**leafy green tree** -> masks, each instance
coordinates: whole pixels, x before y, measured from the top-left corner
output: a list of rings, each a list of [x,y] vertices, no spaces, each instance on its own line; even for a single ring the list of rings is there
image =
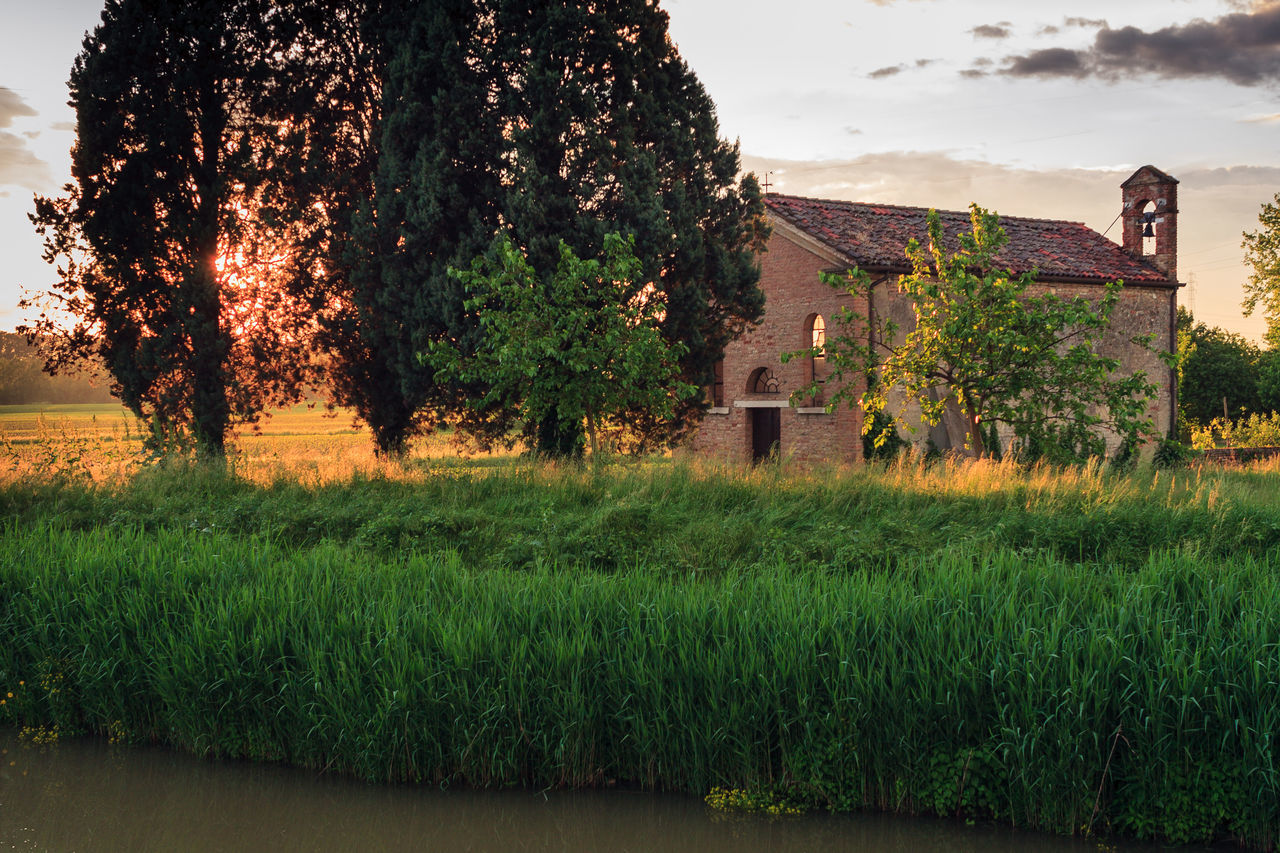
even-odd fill
[[[1280,350],[1280,193],[1276,193],[1274,202],[1263,203],[1259,216],[1260,228],[1253,232],[1245,232],[1242,246],[1245,251],[1245,260],[1252,266],[1253,271],[1244,287],[1246,296],[1244,303],[1245,314],[1250,315],[1261,306],[1267,323],[1266,342],[1271,350]]]
[[[526,440],[534,440],[548,417],[561,418],[560,434],[585,431],[593,457],[599,453],[599,431],[608,424],[618,425],[631,410],[645,410],[659,418],[671,416],[679,402],[696,394],[697,387],[678,378],[683,345],[665,341],[658,328],[666,306],[658,292],[634,286],[643,266],[634,254],[634,241],[612,233],[604,238],[604,259],[580,260],[564,242],[559,245],[560,259],[550,277],[542,278],[506,236],[496,241],[488,254],[476,259],[470,271],[453,271],[467,291],[466,309],[475,313],[482,337],[472,353],[466,354],[450,343],[436,342],[422,359],[449,377],[485,391],[468,403],[478,413],[515,408],[524,422]]]
[[[323,258],[310,294],[338,399],[372,425],[380,450],[397,453],[411,436],[444,418],[461,415],[470,429],[501,437],[512,425],[516,411],[478,413],[460,401],[477,399],[478,389],[439,380],[434,366],[414,358],[431,340],[447,339],[465,355],[478,345],[480,333],[458,281],[446,273],[484,252],[499,228],[507,228],[541,278],[548,279],[559,264],[562,240],[580,257],[599,257],[608,232],[633,233],[643,273],[669,308],[660,325],[666,341],[683,345],[682,380],[703,383],[726,343],[763,313],[755,253],[768,233],[759,189],[752,177],[738,181],[738,147],[720,140],[712,103],[669,39],[666,15],[649,0],[623,0],[609,4],[535,0],[442,0],[438,3],[366,2],[347,16],[339,0],[311,0],[336,9],[321,20],[308,81],[326,81],[332,91],[356,96],[315,97],[313,195],[321,199],[312,233]],[[666,419],[638,409],[630,415],[654,441],[670,441],[685,432],[704,407],[700,399],[687,399]],[[545,453],[572,453],[582,440],[580,422],[551,412],[534,439]],[[335,106],[350,102],[368,105],[354,113]]]
[[[1258,347],[1240,335],[1196,321],[1188,311],[1178,308],[1179,347],[1181,362],[1179,385],[1179,409],[1188,426],[1206,425],[1215,418],[1238,418],[1260,410],[1262,406],[1260,388],[1262,353]]]
[[[493,0],[498,100],[507,132],[501,214],[516,242],[527,248],[529,264],[544,279],[559,265],[561,240],[579,257],[600,257],[606,233],[632,233],[642,270],[638,280],[650,283],[667,308],[660,330],[669,344],[681,343],[680,378],[689,384],[705,385],[726,344],[764,311],[755,253],[768,235],[763,203],[754,177],[739,178],[738,147],[720,139],[714,106],[669,37],[667,15],[650,0],[587,3],[564,0]],[[669,419],[639,408],[629,414],[644,433],[668,443],[684,434],[706,407],[700,397],[681,400]],[[577,420],[548,412],[538,434],[538,447],[545,452],[569,453],[581,438]]]
[[[1273,349],[1269,349],[1259,352],[1257,392],[1258,399],[1257,412],[1264,414],[1271,412],[1280,412],[1280,351]]]
[[[305,323],[278,280],[288,272],[289,224],[255,214],[271,195],[284,163],[285,126],[273,98],[293,47],[290,19],[267,0],[169,3],[164,0],[108,0],[99,26],[86,39],[70,78],[71,102],[77,113],[77,141],[72,153],[74,181],[60,198],[37,198],[33,220],[46,239],[46,260],[59,263],[60,281],[40,302],[47,311],[24,332],[44,346],[49,370],[66,371],[86,359],[102,363],[111,378],[112,391],[139,417],[150,418],[157,430],[189,433],[204,456],[221,456],[231,424],[253,420],[264,407],[297,398],[308,368],[296,355]],[[69,332],[58,324],[64,312],[75,320]]]
[[[897,326],[888,319],[872,325],[866,317],[847,309],[835,318],[836,334],[827,337],[826,355],[831,374],[824,387],[838,387],[827,405],[861,404],[870,425],[886,413],[894,416],[878,440],[885,440],[908,402],[917,403],[926,424],[938,425],[947,407],[954,405],[967,421],[967,446],[979,457],[999,450],[988,446],[995,424],[1011,427],[1020,453],[1062,459],[1099,455],[1106,450],[1101,428],[1110,428],[1130,446],[1153,432],[1146,409],[1156,389],[1141,372],[1119,375],[1120,360],[1096,353],[1096,341],[1109,327],[1122,285],[1107,284],[1097,304],[1080,297],[1065,299],[1052,294],[1029,295],[1035,276],[997,269],[995,257],[1007,239],[996,215],[973,205],[971,209],[972,232],[959,235],[959,251],[947,253],[937,212],[929,212],[927,248],[913,239],[905,249],[913,270],[899,279],[898,288],[914,309],[915,326],[899,339]],[[870,277],[855,269],[846,276],[825,276],[828,283],[856,294],[869,292]],[[814,392],[808,387],[796,393],[803,396]]]

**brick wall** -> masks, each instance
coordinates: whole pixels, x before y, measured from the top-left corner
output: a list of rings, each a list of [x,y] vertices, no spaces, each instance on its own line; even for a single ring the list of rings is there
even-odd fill
[[[1158,385],[1159,389],[1149,411],[1156,429],[1165,435],[1174,425],[1174,379],[1170,368],[1160,360],[1157,351],[1171,352],[1176,350],[1176,340],[1172,337],[1171,328],[1176,309],[1172,289],[1132,286],[1124,288],[1114,311],[1112,326],[1100,342],[1099,352],[1120,359],[1123,374],[1143,369],[1149,381]],[[1084,285],[1055,285],[1055,292],[1066,299],[1081,295],[1090,298],[1097,296],[1097,288]],[[1150,351],[1134,345],[1131,339],[1153,334]],[[1108,453],[1119,445],[1118,436],[1108,435]]]
[[[780,354],[809,347],[808,321],[816,312],[826,320],[828,336],[840,333],[834,320],[844,305],[865,316],[868,310],[865,298],[856,299],[819,282],[819,271],[844,269],[837,259],[780,226],[775,230],[761,259],[761,284],[767,298],[763,323],[727,346],[724,361],[724,406],[710,411],[687,446],[692,453],[738,462],[752,459],[752,404],[785,404],[791,392],[804,385],[812,368],[806,359],[797,358],[784,365]],[[1143,370],[1160,388],[1150,410],[1157,431],[1168,432],[1174,403],[1172,374],[1156,354],[1131,344],[1133,337],[1153,334],[1152,349],[1172,351],[1177,343],[1171,338],[1170,323],[1175,307],[1170,288],[1126,287],[1115,310],[1112,328],[1101,342],[1102,352],[1119,357],[1124,371]],[[817,412],[822,400],[802,408],[785,407],[781,410],[780,449],[782,457],[812,463],[827,461],[850,462],[861,460],[862,411],[844,404],[833,413]],[[923,447],[931,437],[940,449],[964,446],[965,422],[956,411],[935,429],[920,428],[906,437]],[[892,276],[875,290],[876,313],[894,317],[904,335],[913,323],[910,308],[897,294]],[[1099,286],[1045,282],[1032,289],[1031,294],[1051,290],[1064,298],[1101,296]],[[748,389],[750,375],[759,368],[768,368],[777,380],[778,393],[764,395]],[[905,420],[919,424],[919,406],[908,406]],[[1120,443],[1115,435],[1108,435],[1108,453]],[[1000,436],[1007,447],[1010,436]]]
[[[831,258],[823,258],[776,228],[761,259],[763,289],[767,299],[763,322],[727,346],[724,361],[724,406],[709,413],[688,445],[691,452],[734,461],[750,461],[752,454],[752,404],[785,404],[791,393],[806,384],[811,367],[807,359],[797,358],[784,365],[780,355],[810,346],[810,320],[815,313],[824,317],[829,335],[839,332],[833,320],[843,305],[865,314],[865,299],[857,299],[819,282],[819,271],[842,268]],[[861,412],[845,405],[833,413],[803,411],[821,407],[820,401],[810,406],[781,409],[780,454],[785,458],[807,462],[851,462],[861,460]],[[748,388],[749,378],[759,368],[768,368],[777,380],[777,393],[756,393]]]
[[[1149,408],[1152,423],[1160,434],[1166,434],[1173,424],[1171,418],[1174,402],[1172,373],[1159,357],[1158,352],[1176,350],[1176,342],[1171,335],[1171,321],[1176,310],[1171,288],[1132,286],[1123,289],[1109,330],[1099,341],[1099,352],[1119,359],[1121,372],[1126,373],[1142,370],[1158,390]],[[930,438],[939,449],[963,449],[967,431],[967,423],[957,410],[949,408],[941,426],[931,429],[920,427],[919,405],[909,404],[903,410],[903,421],[916,427],[916,431],[904,436],[922,449]],[[899,324],[899,339],[915,326],[910,302],[900,295],[891,281],[877,288],[873,299],[877,313],[891,317]],[[1102,295],[1100,285],[1043,282],[1029,288],[1028,295],[1034,296],[1051,292],[1065,299],[1084,297],[1096,302]],[[1108,453],[1116,451],[1121,439],[1109,430],[1105,435]],[[1133,338],[1153,335],[1149,350],[1132,343]],[[1002,446],[1008,447],[1012,436],[1011,430],[1001,429]]]

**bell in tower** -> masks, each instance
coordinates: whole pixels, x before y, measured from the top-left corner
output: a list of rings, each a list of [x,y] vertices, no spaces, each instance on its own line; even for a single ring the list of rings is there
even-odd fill
[[[1122,184],[1123,248],[1130,254],[1156,267],[1171,281],[1177,281],[1177,179],[1148,164],[1139,169]]]

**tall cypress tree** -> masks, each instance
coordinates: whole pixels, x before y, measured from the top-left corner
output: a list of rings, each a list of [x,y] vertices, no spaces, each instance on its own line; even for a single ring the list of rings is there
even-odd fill
[[[308,45],[291,97],[300,106],[294,123],[305,155],[295,170],[293,215],[306,235],[297,254],[335,400],[354,409],[371,427],[381,452],[400,453],[412,436],[449,414],[480,434],[502,435],[513,425],[514,405],[475,412],[463,404],[481,390],[442,383],[417,357],[432,340],[447,338],[465,353],[476,339],[478,320],[463,309],[463,294],[448,267],[467,267],[500,230],[517,240],[544,281],[557,262],[562,239],[582,258],[600,256],[605,235],[618,230],[634,236],[644,272],[635,287],[653,286],[665,299],[664,336],[683,345],[682,380],[702,385],[727,341],[762,312],[754,255],[764,236],[763,207],[753,178],[737,182],[738,148],[719,139],[712,104],[667,37],[667,17],[648,0],[599,3],[577,0],[306,0],[299,15]],[[581,425],[554,415],[524,428],[539,449],[555,454],[573,453],[581,444]],[[674,419],[659,423],[636,411],[631,420],[651,443],[676,439],[698,415],[701,401],[681,401]]]
[[[526,247],[532,266],[544,277],[555,267],[558,242],[563,239],[580,258],[600,255],[605,234],[616,230],[633,235],[644,270],[637,287],[654,286],[668,306],[662,328],[667,340],[684,344],[681,379],[698,385],[709,383],[712,366],[728,341],[761,316],[763,305],[754,253],[767,236],[763,205],[755,178],[737,179],[740,164],[737,146],[720,139],[713,104],[668,37],[667,16],[650,0],[616,0],[608,3],[585,0],[494,0],[507,148],[503,215],[517,241]],[[674,419],[661,424],[636,411],[631,420],[642,440],[658,444],[679,439],[703,411],[703,400],[681,401]],[[573,452],[580,442],[580,425],[552,416],[539,425],[535,436],[540,450],[558,454]]]
[[[496,114],[482,7],[471,0],[374,0],[353,4],[344,0],[311,0],[309,73],[298,81],[297,102],[313,104],[302,117],[307,153],[293,186],[296,213],[308,218],[306,252],[314,261],[305,291],[312,305],[331,393],[371,427],[379,453],[401,454],[410,439],[460,407],[457,388],[436,381],[432,370],[417,359],[430,340],[443,336],[465,340],[475,324],[463,311],[460,284],[446,274],[449,265],[464,266],[487,246],[497,226],[501,123]]]
[[[50,295],[53,306],[74,316],[76,325],[68,333],[46,314],[26,332],[51,344],[48,365],[55,370],[87,357],[101,360],[111,377],[113,390],[131,410],[162,428],[190,433],[203,455],[221,456],[231,424],[253,419],[265,406],[297,397],[306,368],[296,357],[301,325],[276,279],[286,274],[290,225],[254,215],[278,176],[280,127],[269,106],[289,47],[278,40],[290,30],[268,0],[213,0],[173,3],[162,0],[108,0],[100,25],[87,38],[70,77],[71,102],[77,112],[77,140],[73,153],[73,181],[62,198],[37,198],[35,222],[46,238],[46,258],[61,261],[61,280]]]
[[[635,287],[654,286],[668,306],[662,329],[669,342],[683,344],[682,380],[703,385],[727,341],[762,314],[754,252],[765,238],[763,206],[753,177],[738,182],[738,148],[719,139],[713,105],[668,38],[666,15],[646,0],[599,3],[580,0],[444,0],[371,3],[363,34],[368,34],[370,90],[379,95],[373,122],[312,147],[330,158],[354,140],[367,140],[366,170],[346,203],[325,202],[335,214],[323,233],[332,235],[325,282],[314,291],[338,400],[357,409],[386,453],[402,450],[407,439],[446,413],[474,432],[492,437],[511,428],[514,405],[475,412],[462,404],[482,391],[441,383],[417,357],[432,339],[447,338],[465,353],[476,340],[478,319],[462,309],[463,296],[448,267],[466,267],[503,230],[522,247],[544,281],[558,264],[561,239],[583,258],[600,256],[606,234],[617,230],[634,236],[644,272]],[[553,414],[525,427],[528,438],[543,452],[566,455],[581,447],[581,425]],[[703,402],[681,400],[675,418],[658,423],[645,412],[631,413],[639,435],[654,444],[677,439],[696,418]],[[334,161],[315,173],[321,178],[350,174],[349,164]],[[323,18],[345,27],[339,14]]]
[[[492,33],[483,7],[472,0],[437,0],[416,4],[388,69],[386,89],[388,109],[384,125],[372,214],[363,224],[376,226],[379,242],[378,306],[399,319],[392,351],[403,394],[417,407],[426,407],[432,418],[460,412],[462,388],[437,381],[432,370],[417,358],[432,340],[448,336],[466,350],[474,344],[479,326],[463,309],[463,288],[448,268],[466,266],[488,246],[498,226],[503,123],[494,98],[495,72],[490,56]]]
[[[295,7],[302,41],[308,45],[298,64],[304,71],[290,77],[288,100],[296,104],[296,162],[280,214],[301,224],[297,255],[300,275],[294,281],[295,292],[308,303],[314,322],[313,351],[324,367],[325,388],[335,403],[349,407],[370,427],[380,451],[396,451],[422,422],[417,406],[403,394],[394,356],[398,318],[379,306],[380,269],[386,246],[381,245],[373,208],[387,96],[384,92],[393,36],[405,23],[404,4],[393,0],[306,0]]]

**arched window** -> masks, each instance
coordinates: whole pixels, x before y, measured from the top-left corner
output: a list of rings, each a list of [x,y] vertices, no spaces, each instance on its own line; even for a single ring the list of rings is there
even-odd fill
[[[822,315],[814,313],[808,317],[805,324],[804,337],[804,346],[812,349],[813,354],[806,359],[806,382],[822,381],[826,374],[826,357],[825,352],[826,336],[825,321]]]
[[[761,367],[754,370],[750,375],[746,389],[748,393],[779,393],[779,382],[770,368]]]

